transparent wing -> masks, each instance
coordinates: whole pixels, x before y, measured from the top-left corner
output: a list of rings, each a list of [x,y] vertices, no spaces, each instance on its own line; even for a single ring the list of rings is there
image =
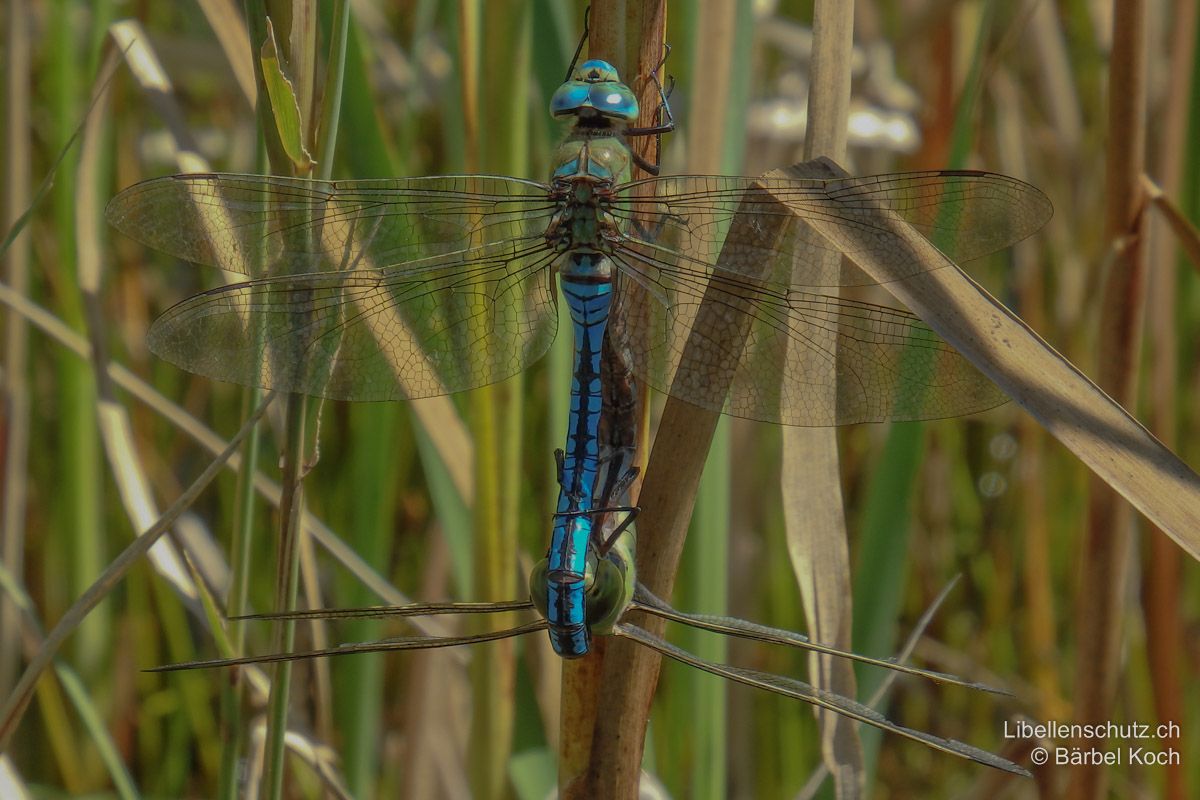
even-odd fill
[[[1052,206],[1040,189],[1008,176],[972,171],[936,171],[831,179],[688,176],[655,178],[624,185],[611,210],[619,218],[651,220],[654,235],[642,238],[641,243],[712,265],[720,258],[720,269],[732,276],[746,276],[787,286],[823,287],[872,285],[875,281],[852,264],[821,258],[825,251],[854,255],[847,241],[833,245],[812,234],[804,219],[812,218],[878,233],[869,239],[878,254],[901,260],[896,277],[906,277],[928,269],[928,265],[906,258],[886,225],[888,217],[897,217],[920,231],[954,262],[970,260],[1006,248],[1035,232],[1052,217]],[[764,222],[757,234],[742,237],[735,248],[722,251],[728,227],[738,213],[755,216]]]
[[[806,636],[789,630],[767,626],[734,617],[689,613],[677,610],[654,595],[640,582],[629,608],[695,628],[725,635],[822,653],[902,673],[921,677],[940,683],[959,686],[995,694],[1012,695],[1008,691],[946,673],[915,667],[893,658],[881,659],[862,655],[852,651],[842,650],[811,640]]]
[[[110,223],[127,235],[147,245],[180,258],[257,278],[275,275],[347,270],[365,261],[377,267],[431,257],[496,242],[523,238],[543,232],[554,210],[546,185],[500,176],[450,176],[329,182],[253,175],[189,174],[153,179],[125,189],[110,202],[105,213]]]
[[[636,222],[613,258],[619,265],[617,312],[613,324],[623,329],[637,374],[657,389],[699,406],[748,418],[791,425],[821,426],[873,421],[931,419],[977,412],[1006,402],[1005,396],[925,324],[907,312],[819,292],[811,287],[872,284],[872,278],[841,256],[869,246],[872,257],[892,260],[900,277],[931,268],[894,231],[895,217],[918,227],[954,259],[973,258],[1011,244],[1035,230],[1052,212],[1039,190],[1013,179],[993,174],[940,172],[831,180],[726,178],[698,176],[654,179],[624,188],[660,191],[658,198],[616,200],[614,212]],[[826,235],[816,232],[810,221],[819,220]]]
[[[924,744],[934,749],[971,760],[984,765],[1019,775],[1029,776],[1029,772],[1011,761],[966,743],[898,725],[877,711],[854,700],[789,677],[715,663],[698,657],[649,632],[628,623],[621,623],[613,629],[617,635],[626,637],[677,661],[730,680],[814,705],[841,715],[845,717]]]
[[[343,400],[380,401],[435,396],[488,384],[511,376],[541,356],[554,338],[557,324],[550,267],[555,256],[540,235],[524,241],[501,242],[391,267],[271,277],[201,293],[172,307],[152,325],[148,338],[150,350],[184,369],[216,379]]]
[[[614,323],[623,327],[636,373],[651,386],[691,404],[741,417],[796,426],[824,426],[892,420],[934,419],[972,413],[1004,403],[1008,399],[964,358],[915,316],[901,310],[744,279],[737,281],[693,263],[669,263],[627,248],[614,258],[622,269]]]
[[[305,660],[367,653],[422,650],[462,646],[494,641],[520,636],[546,629],[546,624],[543,619],[516,627],[493,632],[459,636],[435,637],[421,636],[397,637],[376,642],[352,643],[324,649],[186,662],[149,668],[147,672],[169,672]]]

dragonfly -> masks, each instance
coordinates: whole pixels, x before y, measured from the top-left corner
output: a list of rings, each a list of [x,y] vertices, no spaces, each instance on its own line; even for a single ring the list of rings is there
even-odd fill
[[[636,580],[636,506],[629,506],[628,493],[637,474],[638,405],[627,340],[621,330],[608,329],[601,344],[602,391],[597,440],[601,473],[594,487],[595,501],[585,515],[595,522],[594,535],[589,539],[586,563],[585,620],[591,635],[624,637],[682,663],[738,683],[817,706],[942,751],[1006,772],[1028,776],[1028,771],[1009,760],[970,744],[897,724],[869,705],[784,675],[743,668],[704,659],[635,624],[631,619],[637,612],[712,633],[846,658],[876,667],[978,691],[1007,695],[1006,691],[946,673],[915,667],[895,658],[877,659],[814,642],[802,634],[733,617],[682,613],[654,595]],[[539,619],[514,626],[464,636],[405,636],[371,642],[351,643],[317,650],[195,661],[151,668],[155,672],[221,668],[378,652],[410,651],[478,644],[550,629],[549,609],[538,599],[547,598],[548,557],[531,571],[529,599],[504,602],[451,602],[299,611],[241,616],[241,620],[332,620],[450,615],[471,615],[538,611]],[[923,628],[947,592],[947,586],[917,627]],[[558,472],[562,491],[568,492],[564,470]]]
[[[717,634],[836,656],[945,684],[1002,695],[1009,694],[1003,690],[942,672],[919,668],[894,658],[878,659],[820,644],[798,633],[733,617],[693,614],[678,611],[637,582],[635,565],[636,529],[627,519],[617,519],[623,509],[614,504],[618,495],[628,490],[628,469],[614,482],[605,482],[617,495],[599,494],[593,512],[600,534],[589,545],[584,613],[592,635],[624,637],[677,661],[738,683],[817,706],[952,755],[1007,772],[1026,776],[1030,773],[1016,763],[968,743],[897,724],[871,706],[791,677],[714,662],[700,657],[635,624],[630,618],[637,612]],[[315,650],[194,661],[151,668],[151,672],[222,668],[368,653],[423,650],[476,644],[525,635],[550,628],[546,607],[536,600],[546,595],[533,588],[529,599],[504,602],[454,602],[312,610],[240,616],[240,620],[336,620],[374,618],[406,618],[437,615],[469,615],[539,611],[540,618],[508,628],[461,636],[402,636],[378,641],[346,644]],[[545,559],[531,576],[531,586],[546,582]],[[614,453],[623,449],[623,441],[612,447]]]
[[[983,172],[939,171],[830,179],[688,175],[633,179],[629,138],[670,131],[673,121],[637,129],[638,100],[611,64],[594,58],[579,65],[551,97],[551,115],[571,123],[547,182],[495,175],[459,175],[332,182],[238,174],[186,174],[153,179],[122,190],[106,208],[109,221],[130,237],[178,258],[240,274],[246,280],[199,294],[170,307],[150,328],[151,351],[186,370],[214,379],[339,400],[392,401],[453,393],[505,380],[541,358],[557,334],[556,280],[567,307],[574,339],[574,375],[560,489],[539,599],[554,649],[568,659],[589,652],[587,556],[594,536],[593,490],[600,467],[597,438],[601,405],[599,358],[606,329],[627,329],[631,369],[651,387],[703,408],[776,424],[817,426],[954,416],[992,408],[1008,398],[913,314],[841,296],[835,288],[875,282],[845,257],[894,258],[899,279],[929,270],[928,264],[907,258],[894,224],[906,223],[930,238],[954,262],[1002,250],[1037,230],[1052,215],[1049,201],[1037,188],[1007,176]],[[720,308],[721,326],[744,332],[737,349],[695,325],[702,307]]]

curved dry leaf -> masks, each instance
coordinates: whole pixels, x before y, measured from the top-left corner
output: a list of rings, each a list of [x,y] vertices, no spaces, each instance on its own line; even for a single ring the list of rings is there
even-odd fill
[[[881,211],[878,223],[908,247],[903,259],[876,258],[861,239],[872,235],[869,230],[827,224],[817,219],[810,220],[813,230],[855,255],[854,262],[958,350],[1106,482],[1189,553],[1200,561],[1200,477],[1085,375],[942,254],[935,246],[905,223]],[[907,258],[930,265],[927,272],[901,279],[891,271],[892,265]],[[790,175],[789,169],[776,174]]]

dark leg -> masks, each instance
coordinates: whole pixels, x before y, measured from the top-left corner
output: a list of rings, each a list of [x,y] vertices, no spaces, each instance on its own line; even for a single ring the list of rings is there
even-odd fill
[[[626,508],[611,509],[608,511],[624,511],[628,514],[606,539],[598,546],[598,552],[600,556],[606,555],[615,543],[624,532],[636,519],[640,512],[640,507],[628,507]]]
[[[583,31],[575,52],[568,68],[564,82],[570,80],[582,51],[584,45],[588,39],[589,33],[590,6],[585,8],[584,17]]]

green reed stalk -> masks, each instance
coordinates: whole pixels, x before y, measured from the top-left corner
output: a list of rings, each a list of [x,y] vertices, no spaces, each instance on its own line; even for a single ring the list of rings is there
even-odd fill
[[[78,596],[90,586],[105,564],[100,480],[102,472],[99,434],[95,414],[96,392],[90,367],[67,353],[56,357],[60,395],[55,424],[59,451],[57,475],[54,532],[66,538],[46,548],[48,553],[70,554],[68,561],[58,573],[71,576],[67,596]],[[78,21],[71,0],[56,0],[49,14],[50,35],[60,56],[51,61],[50,71],[53,129],[59,138],[50,145],[53,152],[64,149],[81,113],[82,76],[89,67],[88,60],[79,58]],[[53,200],[57,252],[53,262],[60,274],[55,284],[64,288],[77,286],[76,267],[75,211],[77,152],[67,153],[60,168]],[[85,676],[91,674],[108,648],[111,621],[107,610],[90,616],[73,640],[74,660]],[[59,316],[76,331],[84,331],[83,309],[78,291],[69,290],[59,293]]]
[[[531,36],[530,4],[519,0],[492,1],[482,5],[462,3],[460,59],[463,71],[468,170],[523,175],[528,171],[528,107]],[[475,600],[504,600],[518,596],[516,565],[521,414],[516,398],[520,396],[522,378],[516,377],[505,382],[473,391],[469,400],[475,448],[476,492],[474,509],[473,592]],[[473,648],[470,670],[473,712],[468,744],[468,757],[471,787],[476,798],[498,798],[506,795],[514,713],[515,643],[508,640]],[[473,621],[484,631],[505,623],[502,618]]]
[[[289,70],[287,90],[271,96],[265,91],[267,80],[265,69],[276,69],[256,58],[255,66],[259,84],[259,110],[273,172],[295,174],[312,167],[297,162],[294,155],[303,148],[312,151],[317,140],[317,113],[314,105],[317,56],[317,5],[310,1],[264,3],[260,0],[250,0],[246,11],[256,56],[260,55],[260,44],[268,41],[268,19],[272,20],[275,42],[283,67]],[[303,491],[308,405],[306,396],[295,394],[288,396],[285,412],[284,456],[275,609],[280,612],[295,609],[298,588]],[[284,661],[276,666],[269,701],[267,739],[263,785],[270,800],[282,797],[286,728],[292,663]],[[330,170],[345,57],[345,21],[339,18],[328,68],[332,77],[328,85],[320,154],[325,160],[321,169]],[[292,649],[295,626],[292,620],[278,625],[274,642],[276,651]],[[294,103],[299,112],[299,130],[287,130],[282,121],[296,110],[287,106]]]
[[[749,33],[752,27],[747,7],[711,5],[694,15],[691,75],[706,75],[704,91],[691,95],[704,101],[693,105],[680,133],[688,141],[688,172],[700,174],[739,174],[742,158],[745,112],[749,94]],[[732,429],[729,419],[719,420],[701,479],[689,536],[692,546],[681,563],[681,589],[690,611],[720,615],[728,614],[728,577],[732,465]],[[695,798],[720,798],[726,795],[728,780],[728,681],[675,663],[665,667],[683,682],[686,708],[660,721],[660,745],[682,733],[691,753],[684,763],[691,766],[679,789],[687,789]],[[701,658],[720,663],[728,662],[728,638],[688,629],[682,645]]]
[[[401,440],[402,405],[391,403],[362,403],[349,406],[346,479],[337,483],[343,500],[347,544],[376,569],[386,569],[392,550],[392,516],[400,474],[400,458],[412,448]],[[381,654],[371,654],[332,662],[334,707],[332,712],[339,735],[342,766],[348,789],[357,797],[376,796],[381,778],[379,756],[385,713],[383,686],[385,660]],[[354,177],[380,177],[397,173],[387,156],[375,111],[375,102],[364,70],[357,28],[350,28],[347,4],[339,2],[322,21],[336,36],[343,28],[347,39],[341,105],[347,128],[354,131],[354,147],[345,149],[343,167]],[[360,606],[375,602],[375,597],[356,577],[338,575],[335,584],[336,606]],[[378,620],[353,620],[343,627],[346,640],[371,641],[381,637],[384,624]],[[318,168],[333,163],[333,153],[322,145]],[[331,119],[321,130],[329,130],[337,122]]]
[[[227,614],[232,618],[247,612],[252,559],[253,532],[255,524],[256,494],[253,484],[261,446],[261,429],[257,426],[247,437],[241,453],[242,464],[236,478],[234,514],[230,547],[231,584],[227,604]],[[233,800],[239,793],[239,764],[245,739],[242,710],[245,693],[245,682],[238,678],[230,682],[223,682],[221,693],[221,723],[224,735],[218,783],[218,799]],[[234,620],[230,624],[229,634],[235,653],[244,653],[245,621]],[[261,389],[254,387],[244,389],[241,418],[245,418],[261,401]]]

